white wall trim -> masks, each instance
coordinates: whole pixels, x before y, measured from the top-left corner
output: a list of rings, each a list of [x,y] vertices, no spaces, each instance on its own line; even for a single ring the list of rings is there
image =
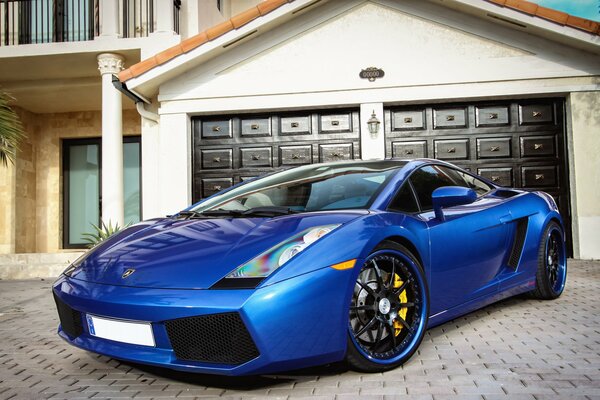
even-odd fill
[[[571,92],[593,91],[600,90],[600,77],[577,77],[575,78],[561,78],[538,80],[523,80],[440,85],[414,86],[404,86],[368,89],[263,95],[162,101],[159,111],[161,115],[175,114],[184,112],[193,115],[239,111],[250,112],[266,110],[281,111],[325,107],[357,106],[362,103],[411,104],[434,102],[451,102],[494,98],[537,97],[554,95],[563,96]]]

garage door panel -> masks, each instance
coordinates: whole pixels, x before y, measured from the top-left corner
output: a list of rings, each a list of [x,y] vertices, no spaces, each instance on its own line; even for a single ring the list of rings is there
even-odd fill
[[[264,167],[273,167],[272,154],[272,147],[246,147],[240,149],[241,168]]]
[[[310,115],[292,115],[290,116],[282,116],[280,119],[280,123],[279,127],[281,135],[310,135],[312,132],[312,126],[311,119]]]
[[[333,114],[323,114],[319,116],[319,133],[338,133],[351,132],[353,123],[351,113],[337,113]]]
[[[215,139],[232,138],[232,121],[229,119],[216,119],[212,120],[203,121],[201,127],[201,135],[203,139]]]
[[[203,169],[231,169],[233,160],[232,155],[232,149],[216,149],[212,150],[201,150],[202,166]]]
[[[392,142],[392,157],[403,159],[423,158],[427,158],[427,141],[421,140],[417,141],[396,141]]]
[[[543,166],[525,166],[521,167],[521,178],[523,187],[530,188],[555,188],[559,186],[558,177],[557,166],[553,165],[545,165]]]
[[[456,139],[452,140],[434,140],[434,150],[435,158],[442,160],[465,160],[469,158],[469,139]]]
[[[481,106],[475,108],[476,112],[475,114],[476,120],[476,127],[491,127],[506,126],[510,125],[510,105],[502,105],[500,106]]]
[[[555,109],[554,103],[550,102],[537,102],[535,103],[524,103],[519,104],[519,121],[520,125],[547,125],[555,123],[554,113]]]
[[[354,158],[354,152],[352,143],[342,143],[338,144],[319,144],[319,162],[333,162],[338,161],[349,160]]]
[[[425,129],[426,125],[426,114],[425,109],[417,109],[413,110],[391,110],[391,130],[394,131],[419,130]]]
[[[521,157],[556,157],[556,135],[547,135],[539,136],[521,136],[520,141]]]
[[[241,135],[249,137],[266,136],[271,136],[271,119],[267,117],[260,118],[259,116],[254,118],[242,118],[240,122],[241,124]]]
[[[208,197],[220,191],[230,187],[233,185],[233,179],[229,177],[219,177],[215,178],[210,178],[202,179],[203,197]]]
[[[461,107],[459,108],[442,108],[433,110],[433,121],[434,129],[449,129],[466,128],[468,124],[467,113],[467,107]]]
[[[513,174],[513,168],[509,166],[507,167],[499,167],[479,168],[476,172],[481,176],[489,180],[498,185],[508,187],[514,187]]]
[[[480,138],[476,139],[477,147],[477,157],[481,159],[506,158],[510,158],[512,150],[511,149],[511,137],[496,137],[494,138]]]
[[[312,145],[307,145],[285,146],[279,146],[279,157],[281,166],[294,166],[299,165],[310,164],[313,162],[312,157]]]

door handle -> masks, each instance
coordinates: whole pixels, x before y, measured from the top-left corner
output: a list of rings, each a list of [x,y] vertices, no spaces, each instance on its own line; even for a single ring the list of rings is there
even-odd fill
[[[512,221],[513,219],[512,215],[511,214],[507,214],[502,216],[499,218],[500,223],[505,224]]]

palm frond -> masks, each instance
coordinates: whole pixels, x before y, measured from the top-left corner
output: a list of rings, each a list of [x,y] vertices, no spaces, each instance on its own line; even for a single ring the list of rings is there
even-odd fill
[[[102,220],[99,225],[92,224],[93,229],[94,227],[94,232],[82,234],[82,240],[91,248],[104,241],[113,235],[128,227],[130,223],[127,224],[123,227],[119,227],[118,222],[113,226],[111,221],[109,221],[108,225]]]
[[[14,99],[4,91],[0,90],[0,162],[6,166],[7,166],[9,162],[14,164],[19,143],[25,136],[22,125],[16,113],[9,105],[10,101]]]

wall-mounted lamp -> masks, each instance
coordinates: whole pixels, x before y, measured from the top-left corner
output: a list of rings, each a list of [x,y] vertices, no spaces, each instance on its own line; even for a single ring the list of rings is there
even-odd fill
[[[376,138],[379,132],[379,128],[381,123],[380,121],[373,110],[372,114],[370,118],[367,122],[368,128],[372,138]]]

